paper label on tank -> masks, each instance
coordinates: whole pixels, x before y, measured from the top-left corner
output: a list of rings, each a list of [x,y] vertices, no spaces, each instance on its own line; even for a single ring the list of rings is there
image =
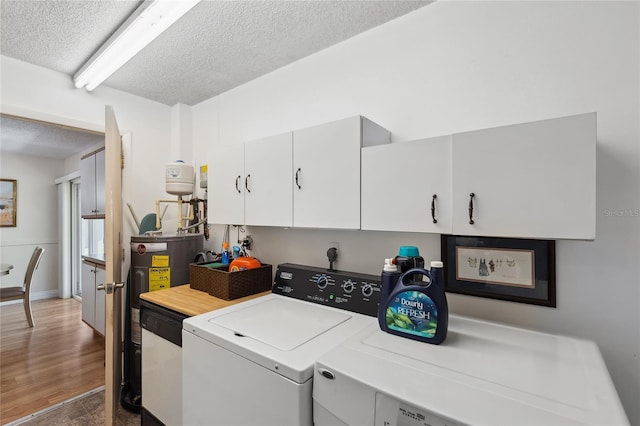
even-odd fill
[[[170,267],[165,267],[163,268],[149,268],[149,292],[163,289],[170,288]]]
[[[152,267],[168,267],[169,265],[169,256],[167,255],[153,255],[152,258]]]
[[[404,291],[395,296],[388,306],[386,313],[386,323],[389,328],[404,333],[429,338],[433,338],[436,334],[438,315],[437,309],[432,299],[423,293],[418,291]]]

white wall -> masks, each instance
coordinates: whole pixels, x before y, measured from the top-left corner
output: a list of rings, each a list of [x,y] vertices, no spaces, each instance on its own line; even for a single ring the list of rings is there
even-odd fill
[[[132,199],[127,201],[132,203],[139,217],[155,210],[155,200],[166,196],[164,189],[165,164],[173,160],[171,141],[171,127],[172,115],[170,107],[113,89],[102,86],[91,92],[76,89],[68,75],[31,65],[2,55],[0,64],[2,71],[0,78],[1,89],[0,108],[2,112],[18,115],[100,131],[104,131],[105,104],[114,107],[121,133],[132,132],[132,159],[136,166],[132,172],[132,179],[127,184],[131,186]],[[69,160],[64,174],[70,173],[75,164],[80,165],[73,159]],[[129,223],[128,209],[125,213],[125,227]]]
[[[195,163],[215,153],[216,146],[258,138],[360,113],[392,131],[394,142],[593,111],[598,113],[597,190],[597,237],[595,241],[557,241],[557,309],[448,294],[451,311],[592,340],[598,343],[632,424],[640,424],[640,410],[636,401],[640,391],[640,276],[638,264],[640,232],[639,71],[640,10],[637,2],[438,2],[193,107]],[[320,265],[327,264],[325,253],[330,241],[340,241],[341,255],[337,268],[379,274],[383,258],[395,254],[400,244],[417,244],[426,260],[440,257],[439,236],[356,231],[350,232],[262,228],[248,229],[255,239],[254,255],[272,264],[288,261]],[[220,226],[208,245],[220,250]]]
[[[57,187],[54,180],[62,174],[64,169],[64,161],[52,159],[12,154],[3,154],[0,159],[0,174],[2,178],[17,180],[17,227],[0,227],[0,262],[14,264],[14,269],[9,275],[2,277],[2,287],[22,285],[29,260],[36,246],[40,246],[45,250],[38,269],[33,278],[32,291],[34,299],[58,296],[58,208]]]

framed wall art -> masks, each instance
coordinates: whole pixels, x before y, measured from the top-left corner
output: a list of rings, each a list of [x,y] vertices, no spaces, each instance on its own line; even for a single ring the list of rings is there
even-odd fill
[[[0,227],[16,227],[17,209],[17,181],[10,179],[0,179]]]
[[[556,307],[555,270],[555,240],[542,240],[446,235],[442,235],[441,242],[444,267],[445,290],[448,292],[552,307]]]

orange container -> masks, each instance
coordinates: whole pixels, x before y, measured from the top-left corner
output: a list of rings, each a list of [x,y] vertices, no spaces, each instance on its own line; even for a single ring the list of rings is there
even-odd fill
[[[234,272],[251,269],[260,268],[261,264],[256,258],[252,257],[238,257],[231,262],[229,268],[229,272]]]

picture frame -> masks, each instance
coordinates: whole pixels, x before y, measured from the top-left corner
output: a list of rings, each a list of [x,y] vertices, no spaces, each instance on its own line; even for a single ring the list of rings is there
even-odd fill
[[[447,292],[550,307],[556,308],[555,256],[555,240],[544,240],[448,235],[442,234],[441,239],[441,254],[444,265],[444,274],[445,288]]]
[[[14,179],[0,179],[0,227],[16,227],[17,223],[17,181]]]

